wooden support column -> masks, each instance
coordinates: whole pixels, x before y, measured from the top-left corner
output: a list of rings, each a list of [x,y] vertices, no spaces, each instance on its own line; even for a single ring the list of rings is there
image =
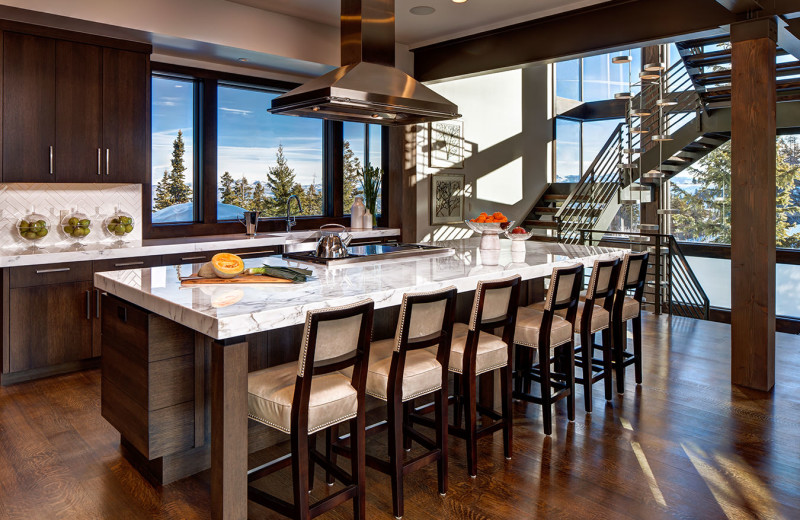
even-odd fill
[[[214,341],[212,345],[211,390],[211,515],[214,520],[245,520],[247,516],[247,459],[248,451],[247,420],[247,397],[248,347],[243,337],[230,340]]]
[[[732,167],[731,192],[732,203],[731,230],[732,235],[731,260],[731,383],[769,392],[774,384],[775,323],[776,171],[776,23],[773,17],[732,24],[732,73],[731,130]]]

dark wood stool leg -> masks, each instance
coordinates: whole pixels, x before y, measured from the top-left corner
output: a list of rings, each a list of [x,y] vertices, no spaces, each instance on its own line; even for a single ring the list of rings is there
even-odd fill
[[[463,402],[462,375],[454,372],[454,399],[455,403],[454,412],[454,424],[456,428],[461,428],[462,410]]]
[[[501,373],[502,411],[503,418],[504,450],[504,455],[506,459],[511,459],[513,450],[512,444],[513,440],[512,401],[512,386],[511,382],[512,376],[512,368],[509,363],[507,366],[500,369]]]
[[[444,496],[447,492],[448,488],[448,407],[448,397],[445,385],[442,389],[434,394],[435,404],[435,412],[436,428],[435,432],[436,438],[436,445],[441,450],[441,454],[437,463],[438,481],[440,495]]]
[[[463,381],[465,400],[465,418],[468,470],[468,474],[474,479],[477,475],[477,428],[476,389],[477,379],[474,373],[474,370],[470,370],[469,373],[463,375]]]
[[[627,333],[627,326],[626,322],[619,322],[614,324],[614,339],[613,343],[614,361],[616,371],[617,385],[617,393],[624,393],[624,378],[625,374],[624,359],[623,353],[625,350],[627,342],[626,331]]]
[[[549,348],[539,347],[539,364],[540,368],[542,412],[542,417],[544,432],[547,435],[551,435],[552,431],[551,386],[550,385],[550,363]]]
[[[641,325],[641,315],[632,320],[633,343],[634,351],[635,379],[637,384],[642,384],[642,348]]]
[[[358,487],[358,496],[353,498],[354,520],[366,520],[366,507],[365,464],[366,460],[365,447],[365,416],[362,410],[355,419],[350,420],[351,458],[351,473],[353,481]]]
[[[581,332],[581,346],[580,350],[582,370],[583,380],[583,388],[585,412],[592,413],[592,379],[593,375],[592,371],[593,345],[594,335],[587,332]]]
[[[313,490],[314,484],[314,478],[316,467],[316,465],[314,457],[310,455],[312,450],[316,450],[317,442],[317,434],[316,433],[309,435],[308,442],[309,440],[309,465],[308,486],[309,492]]]
[[[292,469],[294,500],[295,514],[297,519],[302,520],[306,520],[310,519],[309,503],[309,455],[308,450],[309,444],[308,435],[303,432],[297,432],[291,436],[292,454]]]
[[[575,421],[575,373],[574,350],[574,343],[570,342],[565,347],[564,364],[563,362],[567,377],[567,383],[569,390],[567,397],[568,420]]]
[[[390,395],[388,401],[389,441],[389,459],[390,457],[393,512],[395,517],[399,518],[403,516],[403,463],[404,459],[403,448],[404,437],[403,426],[403,415],[404,407],[400,400],[400,395]]]
[[[523,349],[527,347],[525,347],[514,345],[513,349],[514,351],[514,365],[513,365],[515,374],[514,379],[514,391],[518,393],[522,393],[522,384],[523,378],[522,376],[524,368],[523,361]]]
[[[334,465],[336,465],[337,455],[332,448],[333,443],[338,441],[339,424],[338,424],[326,429],[326,458]],[[326,471],[326,484],[330,486],[334,484],[335,479],[332,473]]]
[[[605,398],[608,402],[613,399],[613,383],[612,376],[613,368],[612,358],[614,350],[612,338],[613,333],[610,327],[602,331],[603,357],[604,382]]]
[[[409,419],[410,413],[413,408],[413,400],[410,400],[403,403],[403,425],[409,425],[411,424]],[[403,447],[406,452],[410,451],[412,447],[412,438],[405,433],[405,426],[403,428]]]

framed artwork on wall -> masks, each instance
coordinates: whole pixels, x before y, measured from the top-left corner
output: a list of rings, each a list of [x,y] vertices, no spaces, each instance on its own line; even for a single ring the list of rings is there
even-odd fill
[[[431,225],[454,224],[463,222],[464,218],[464,204],[465,176],[462,174],[436,174],[431,176],[431,205],[430,209],[431,221]]]
[[[436,168],[463,168],[464,154],[464,126],[463,121],[437,121],[428,124],[429,140],[429,167]]]

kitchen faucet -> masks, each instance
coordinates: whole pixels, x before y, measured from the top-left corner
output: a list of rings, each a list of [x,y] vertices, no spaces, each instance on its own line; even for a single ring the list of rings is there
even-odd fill
[[[289,233],[294,225],[296,225],[296,219],[294,215],[290,215],[291,202],[293,199],[297,202],[298,212],[303,212],[302,205],[299,198],[295,193],[287,198],[286,209],[286,232]]]

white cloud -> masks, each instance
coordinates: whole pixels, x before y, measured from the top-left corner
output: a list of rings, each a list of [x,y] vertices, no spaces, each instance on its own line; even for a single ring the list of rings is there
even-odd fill
[[[219,110],[222,111],[231,113],[244,116],[249,117],[253,116],[253,111],[223,107],[219,107]]]

